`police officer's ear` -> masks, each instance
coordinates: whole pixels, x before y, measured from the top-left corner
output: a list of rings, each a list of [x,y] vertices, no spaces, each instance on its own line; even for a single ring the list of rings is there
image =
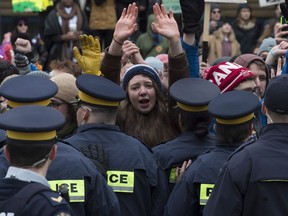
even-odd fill
[[[263,104],[262,102],[261,111],[266,117],[267,113],[267,109],[265,105],[264,106],[264,102]]]
[[[6,157],[9,162],[10,162],[10,156],[9,152],[7,148],[7,145],[5,145],[4,148],[4,152]]]
[[[57,145],[56,144],[54,145],[53,146],[51,150],[51,154],[50,152],[49,158],[51,161],[55,159],[57,151]]]

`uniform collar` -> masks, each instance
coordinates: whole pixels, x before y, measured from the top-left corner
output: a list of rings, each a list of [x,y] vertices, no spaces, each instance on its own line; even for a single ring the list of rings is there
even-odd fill
[[[16,167],[10,166],[8,169],[7,173],[5,177],[6,178],[13,178],[24,181],[31,182],[35,182],[40,183],[48,187],[49,187],[48,180],[47,182],[46,178],[34,172],[29,170]]]
[[[115,125],[102,124],[90,123],[88,124],[81,125],[80,127],[79,127],[77,132],[81,132],[91,129],[102,129],[111,130],[120,131],[119,127]]]

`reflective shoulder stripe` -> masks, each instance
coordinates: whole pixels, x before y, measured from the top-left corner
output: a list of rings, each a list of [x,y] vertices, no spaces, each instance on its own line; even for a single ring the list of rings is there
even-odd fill
[[[169,178],[169,183],[176,183],[176,166],[175,168],[171,168]]]
[[[51,189],[56,192],[59,190],[59,186],[62,184],[66,184],[69,189],[69,194],[70,202],[84,202],[85,200],[85,184],[84,180],[77,180],[73,179],[71,180],[52,180],[48,181]]]
[[[261,180],[261,182],[288,182],[288,180],[286,179],[268,179],[264,180]]]
[[[200,205],[206,205],[207,202],[211,194],[214,187],[214,184],[201,184],[200,189]]]
[[[115,191],[113,192],[132,193],[134,192],[134,172],[130,171],[115,171],[109,170],[111,171],[107,171],[107,182],[110,187]]]

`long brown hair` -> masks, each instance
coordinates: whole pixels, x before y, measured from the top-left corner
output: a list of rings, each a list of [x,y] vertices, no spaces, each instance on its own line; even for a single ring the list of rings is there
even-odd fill
[[[154,81],[152,80],[155,89],[157,100],[155,106],[152,111],[146,114],[139,113],[133,106],[130,101],[128,96],[121,104],[118,109],[116,120],[116,124],[120,127],[121,131],[129,135],[136,137],[144,143],[151,148],[161,143],[165,142],[174,138],[177,136],[177,132],[174,131],[171,126],[171,122],[168,113],[167,102],[163,94],[159,89]]]

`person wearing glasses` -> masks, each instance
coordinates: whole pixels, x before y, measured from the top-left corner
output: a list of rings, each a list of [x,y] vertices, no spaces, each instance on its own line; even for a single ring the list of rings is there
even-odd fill
[[[209,30],[209,34],[212,34],[213,32],[221,27],[223,23],[221,19],[221,7],[219,3],[211,3],[210,17]]]

